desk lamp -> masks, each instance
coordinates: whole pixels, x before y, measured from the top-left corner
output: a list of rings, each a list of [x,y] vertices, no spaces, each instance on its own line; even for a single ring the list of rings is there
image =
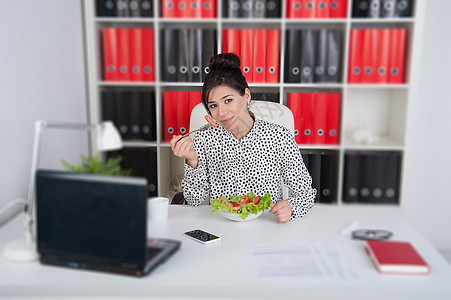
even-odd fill
[[[24,262],[29,262],[37,260],[38,256],[36,249],[35,241],[33,235],[33,207],[35,195],[35,174],[38,166],[42,131],[47,128],[62,129],[93,131],[97,132],[97,147],[99,151],[115,150],[122,148],[122,141],[119,133],[111,121],[102,122],[101,124],[85,124],[58,122],[38,120],[35,124],[35,132],[33,150],[32,162],[29,180],[29,184],[23,224],[26,236],[22,238],[10,241],[4,246],[4,253],[5,257],[13,261]]]

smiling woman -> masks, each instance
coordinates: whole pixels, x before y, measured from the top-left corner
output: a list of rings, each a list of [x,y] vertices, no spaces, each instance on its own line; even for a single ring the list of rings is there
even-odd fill
[[[202,90],[202,104],[219,125],[196,133],[193,139],[189,137],[179,140],[180,136],[174,136],[170,143],[175,155],[186,159],[184,178],[182,182],[183,192],[186,201],[196,207],[207,198],[214,199],[220,196],[245,195],[252,191],[258,195],[270,194],[272,200],[270,214],[274,214],[280,222],[286,222],[305,215],[313,205],[316,192],[312,187],[312,179],[303,162],[301,153],[290,131],[283,126],[257,119],[249,109],[251,94],[246,80],[241,71],[239,58],[233,53],[222,53],[212,57],[209,64],[210,72],[205,78]],[[288,198],[283,200],[282,183],[288,187]]]

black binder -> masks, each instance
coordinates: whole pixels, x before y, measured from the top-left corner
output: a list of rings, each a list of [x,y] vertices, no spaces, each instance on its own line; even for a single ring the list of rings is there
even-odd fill
[[[181,28],[183,29],[179,29],[179,33],[178,56],[178,82],[186,82],[190,81],[189,77],[190,65],[190,48],[189,39],[190,35],[189,33],[189,29],[185,28]]]
[[[190,76],[191,82],[202,82],[202,28],[195,28],[190,31],[190,56],[191,60],[190,65]]]
[[[142,139],[141,126],[141,110],[142,112],[141,101],[139,91],[134,90],[130,92],[130,97],[126,101],[122,101],[123,106],[128,106],[130,114],[127,116],[128,120],[128,125],[130,133],[129,135],[129,139],[134,140],[138,140]]]
[[[115,114],[116,114],[115,110],[116,106],[115,102],[116,100],[116,95],[115,91],[111,90],[102,90],[101,93],[101,117],[103,121],[112,121],[115,126],[117,127],[116,119]]]
[[[374,181],[374,176],[373,169],[374,165],[373,161],[374,155],[368,152],[361,152],[360,155],[361,159],[360,168],[360,185],[359,198],[359,202],[370,203],[374,203],[374,198],[373,200],[372,192]]]
[[[268,18],[280,18],[281,16],[281,0],[266,0],[265,13],[265,17]]]
[[[355,0],[353,1],[352,16],[355,18],[366,18],[368,15],[370,0]]]
[[[97,3],[96,8],[97,12],[96,15],[100,17],[112,17],[116,16],[116,7],[115,0],[97,0],[96,5]]]
[[[254,0],[253,10],[252,15],[253,18],[265,18],[266,6],[266,0]]]
[[[314,82],[327,82],[327,73],[326,75],[327,66],[328,44],[327,45],[328,37],[328,29],[322,28],[317,31],[317,37],[316,42],[317,40],[316,48],[317,56],[315,61],[314,72]]]
[[[162,76],[163,81],[176,82],[178,78],[178,58],[179,52],[178,54],[179,49],[178,40],[179,42],[178,35],[178,29],[170,28],[164,28],[162,34],[163,38],[162,49],[163,58],[162,71]]]
[[[286,31],[285,63],[284,70],[285,68],[284,75],[284,81],[287,83],[300,83],[300,75],[301,55],[300,53],[301,49],[300,30],[291,28]]]
[[[395,16],[396,4],[396,0],[383,0],[381,1],[380,16],[382,18],[392,18]]]
[[[126,17],[130,16],[129,7],[129,0],[115,0],[116,4],[116,16],[121,17]]]
[[[108,158],[113,158],[119,155],[122,157],[121,166],[124,169],[132,169],[132,176],[144,177],[147,179],[148,185],[147,191],[149,196],[158,196],[157,165],[157,153],[156,148],[152,147],[144,147],[142,148],[125,148],[121,150],[117,151],[108,152],[107,155]]]
[[[217,51],[216,35],[216,31],[213,29],[203,29],[202,32],[202,80],[204,79],[205,75],[209,73],[208,64],[209,60]]]
[[[385,168],[386,176],[383,178],[385,179],[383,187],[384,193],[383,202],[385,203],[398,204],[399,202],[400,181],[401,159],[401,153],[390,153],[386,155],[385,162]]]
[[[301,34],[301,83],[313,83],[314,77],[314,71],[313,69],[315,65],[315,59],[316,31],[315,29],[305,28],[307,29],[302,29]]]
[[[341,31],[333,29],[327,29],[327,47],[326,80],[328,82],[339,82],[341,69],[340,65],[341,59]]]
[[[240,0],[228,0],[227,3],[227,10],[226,8],[228,18],[239,18],[240,14],[241,2]]]
[[[345,153],[343,181],[343,201],[350,203],[358,202],[359,198],[360,186],[360,155],[356,152],[348,152]]]
[[[127,140],[131,139],[132,135],[131,128],[131,122],[130,118],[131,114],[131,108],[129,100],[132,98],[132,91],[128,90],[123,90],[118,92],[117,99],[117,120],[119,125],[118,129],[121,134],[123,139]]]
[[[325,203],[331,203],[335,200],[336,196],[336,182],[335,184],[336,176],[336,156],[333,154],[321,154],[321,170],[320,187],[320,191],[317,192],[321,194],[320,202]]]
[[[156,112],[155,93],[150,91],[140,91],[141,112],[140,114],[141,118],[140,122],[141,128],[141,133],[142,139],[149,141],[157,141],[156,132]]]
[[[371,0],[369,1],[368,16],[370,18],[379,18],[380,13],[381,1],[382,0]]]
[[[309,172],[312,178],[312,187],[316,189],[317,191],[317,196],[315,200],[315,202],[322,202],[321,187],[321,154],[319,153],[310,153],[308,154],[309,158]]]
[[[414,1],[412,0],[398,0],[396,4],[395,15],[395,17],[410,17],[412,16],[413,4]]]
[[[154,7],[153,2],[154,1],[156,0],[140,0],[138,1],[139,5],[139,12],[140,12],[139,16],[142,17],[153,17],[153,11]]]
[[[381,203],[385,202],[383,198],[384,198],[384,184],[386,173],[386,158],[387,154],[380,152],[378,153],[376,152],[372,154],[373,158],[373,168],[372,170],[373,174],[373,178],[372,191],[371,191],[374,204],[375,203]]]
[[[253,13],[254,1],[256,0],[240,0],[240,11],[239,11],[241,19],[242,18],[253,18]]]

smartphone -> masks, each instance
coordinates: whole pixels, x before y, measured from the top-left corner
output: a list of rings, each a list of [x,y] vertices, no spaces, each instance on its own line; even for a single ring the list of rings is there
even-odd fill
[[[219,241],[220,237],[218,236],[202,230],[200,229],[196,229],[194,230],[188,231],[184,233],[187,237],[204,244],[208,244]]]

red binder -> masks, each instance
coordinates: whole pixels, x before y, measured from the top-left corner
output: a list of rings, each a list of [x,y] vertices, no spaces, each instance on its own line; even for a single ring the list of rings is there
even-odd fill
[[[116,81],[118,76],[117,75],[117,62],[118,58],[117,49],[117,33],[115,28],[103,28],[102,32],[103,38],[103,51],[104,81]]]
[[[176,0],[161,0],[161,5],[162,17],[165,18],[175,18],[176,16]]]
[[[200,92],[196,92],[190,91],[188,95],[188,115],[190,120],[191,113],[195,106],[200,103],[202,102],[202,93]]]
[[[163,95],[163,100],[164,122],[164,141],[169,142],[176,133],[177,123],[177,92],[170,91],[166,91]]]
[[[388,69],[390,54],[390,29],[379,29],[378,32],[377,58],[376,67],[376,75],[375,81],[378,83],[386,83],[388,76]]]
[[[247,82],[249,83],[253,82],[253,68],[252,64],[253,60],[253,29],[241,29],[241,45],[240,50],[241,68],[242,72],[245,77]]]
[[[347,0],[329,0],[329,6],[328,4],[329,10],[329,18],[346,18],[347,14]]]
[[[362,48],[364,29],[351,29],[350,36],[349,58],[348,69],[348,83],[360,83],[362,79]]]
[[[304,0],[303,3],[301,10],[301,18],[313,18],[315,17],[316,5],[317,0]]]
[[[304,0],[287,0],[287,6],[286,17],[289,18],[301,18],[302,14],[302,10],[304,9],[303,4]]]
[[[187,0],[188,5],[188,9],[189,17],[192,18],[201,18],[202,14],[201,5],[201,0]]]
[[[300,135],[301,129],[302,118],[301,115],[301,108],[300,93],[287,93],[287,107],[292,111],[294,119],[294,134],[296,142],[296,143],[300,144],[301,142],[301,133]]]
[[[391,83],[405,83],[404,77],[405,57],[406,37],[406,33],[407,33],[405,28],[397,28],[395,29],[391,29],[391,33],[390,46],[391,44],[390,57],[389,69],[388,82]]]
[[[314,127],[313,129],[314,123],[313,124],[314,116],[314,111],[315,93],[302,93],[300,97],[301,101],[301,120],[300,129],[301,127],[300,136],[300,140],[302,144],[312,144],[314,140],[313,138],[314,134],[313,135]]]
[[[326,121],[326,125],[325,144],[330,144],[337,145],[339,141],[340,109],[340,99],[341,97],[339,93],[328,93],[327,108]]]
[[[142,60],[143,56],[142,33],[142,29],[138,28],[131,28],[130,31],[129,50],[130,48],[130,81],[142,81],[142,73],[141,69],[143,65]]]
[[[240,57],[240,52],[241,44],[240,46],[241,30],[239,29],[224,29],[223,32],[223,53],[233,53]]]
[[[325,144],[326,130],[327,111],[328,107],[328,93],[316,93],[314,101],[314,111],[313,126],[314,130],[313,133],[313,144]]]
[[[267,46],[266,33],[266,29],[254,29],[253,50],[253,82],[257,82],[260,83],[265,82],[266,72],[266,58],[267,54],[266,52]]]
[[[280,29],[267,29],[266,32],[267,32],[266,55],[266,72],[265,82],[270,83],[279,83],[280,63]]]
[[[315,10],[315,18],[328,18],[329,14],[329,0],[318,0],[316,1]]]
[[[190,18],[191,16],[191,11],[189,5],[189,0],[175,0],[176,7],[175,8],[175,13],[177,18]]]
[[[154,35],[154,30],[151,28],[141,28],[142,38],[142,69],[141,67],[142,75],[142,80],[151,82],[155,81],[155,61],[154,56],[155,58]]]
[[[374,83],[376,79],[376,67],[377,55],[376,51],[377,47],[377,39],[378,35],[377,33],[377,29],[365,29],[364,31],[362,52],[363,50],[362,59],[363,70],[361,83]]]
[[[118,81],[130,81],[130,50],[129,52],[130,28],[117,28],[117,32],[118,34],[117,38],[118,44]]]
[[[216,18],[216,0],[201,0],[201,17],[204,18]]]
[[[189,129],[189,120],[190,114],[189,116],[188,99],[188,92],[186,91],[178,91],[180,92],[176,92],[176,103],[177,109],[176,107],[177,127],[176,134],[178,135],[182,135],[187,133]]]

